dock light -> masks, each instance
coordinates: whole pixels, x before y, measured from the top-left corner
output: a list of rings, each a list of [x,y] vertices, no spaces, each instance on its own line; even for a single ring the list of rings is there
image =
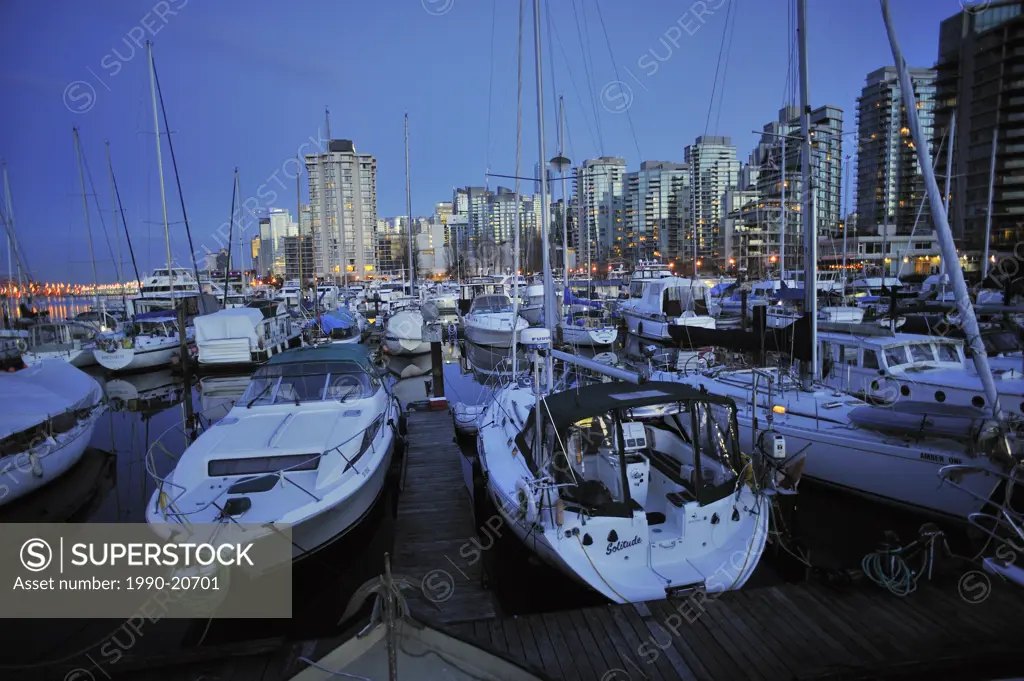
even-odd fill
[[[783,415],[787,412],[785,406],[781,405],[774,405],[772,411],[776,414]]]
[[[772,255],[769,260],[769,262],[775,264],[773,263],[777,262],[777,257],[773,255]]]

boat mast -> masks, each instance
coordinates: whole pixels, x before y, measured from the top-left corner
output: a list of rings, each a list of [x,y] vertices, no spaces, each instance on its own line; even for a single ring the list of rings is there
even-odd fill
[[[520,299],[519,294],[520,242],[520,221],[521,217],[520,178],[522,147],[522,96],[523,74],[523,30],[525,10],[524,0],[520,0],[519,7],[518,41],[517,46],[517,109],[515,179],[514,192],[515,192],[513,250],[513,314],[510,322],[511,332],[511,354],[512,376],[516,378],[518,374],[517,347],[517,331]],[[545,290],[545,299],[548,294]],[[542,174],[545,172],[542,166]]]
[[[811,180],[810,105],[808,67],[808,48],[806,18],[807,0],[797,0],[797,18],[801,117],[801,129],[802,203],[801,208],[804,237],[804,316],[810,320],[810,340],[811,356],[810,361],[802,364],[801,371],[805,385],[817,379],[819,374],[817,336],[817,261],[817,231],[815,211],[816,205]]]
[[[409,152],[409,120],[407,112],[404,119],[405,125],[405,159],[406,181],[406,194],[408,225],[408,243],[409,273],[410,295],[415,298],[415,268],[414,257],[412,212],[411,197],[411,186]]]
[[[7,218],[8,278],[7,302],[9,313],[9,323],[13,326],[15,311],[21,299],[22,285],[22,279],[21,262],[18,253],[17,245],[14,241],[15,227],[10,189],[6,164],[5,160],[2,165],[5,193],[5,202]],[[17,288],[18,292],[17,301],[14,308],[11,308],[12,266],[12,242],[14,256],[17,260]]]
[[[998,394],[988,362],[987,355],[961,267],[957,258],[955,244],[931,163],[928,141],[922,136],[912,84],[891,19],[888,0],[880,0],[883,17],[897,70],[900,78],[902,95],[921,170],[923,174],[942,255],[942,263],[949,263],[948,272],[952,281],[957,307],[967,339],[972,351],[973,361],[982,383],[994,417],[1000,421],[1002,416]]]
[[[176,307],[176,301],[174,297],[174,273],[172,269],[172,260],[166,197],[162,160],[161,137],[158,112],[155,79],[155,70],[153,59],[151,42],[147,41],[147,52],[150,75],[151,94],[154,120],[159,183],[166,248],[166,258],[169,281],[169,291],[172,303],[172,309]],[[180,329],[178,333],[185,334],[185,329]]]
[[[847,283],[847,252],[848,230],[849,227],[847,217],[849,213],[850,180],[849,182],[851,156],[848,154],[845,159],[846,168],[845,169],[845,182],[846,192],[844,204],[845,204],[845,211],[843,217],[843,249],[841,278],[842,284],[842,292],[843,306],[847,305],[846,297]]]
[[[992,206],[994,198],[994,188],[996,164],[997,141],[998,135],[998,121],[993,131],[990,165],[989,182],[986,216],[983,258],[981,268],[981,279],[982,283],[988,277],[989,263],[990,238],[992,219]]]
[[[956,118],[956,109],[954,109],[951,115],[946,163],[945,189],[943,205],[943,210],[948,224],[949,207],[951,196],[952,163],[955,144]],[[940,273],[944,274],[947,271],[945,259],[945,255],[940,261]],[[901,68],[897,65],[897,69]]]
[[[786,167],[787,163],[786,140],[789,133],[788,105],[784,117],[787,119],[782,129],[781,144],[781,187],[780,210],[780,252],[779,256],[780,274],[780,282],[785,282],[785,247],[787,210],[786,205]]]
[[[94,308],[100,308],[99,294],[98,289],[98,279],[96,269],[88,207],[81,152],[78,127],[74,127],[73,132],[78,169],[82,191],[82,198],[85,222],[87,241],[92,270],[94,291],[93,300]]]
[[[233,243],[233,235],[235,220],[235,210],[236,198],[240,197],[238,175],[238,168],[234,168],[234,178],[230,217],[227,253],[227,258],[224,276],[224,290],[223,294],[222,307],[226,308],[229,288],[229,274],[231,266],[231,250]]]
[[[542,54],[541,35],[540,0],[534,0],[534,35],[536,62],[536,76],[539,160],[542,165],[541,179],[541,213],[543,278],[545,292],[544,301],[544,321],[548,330],[553,332],[555,328],[555,311],[549,242],[550,206],[548,195],[545,147],[543,100]]]
[[[121,290],[122,305],[126,307],[126,299],[124,287],[123,262],[119,235],[117,214],[116,187],[115,188],[109,141],[105,141],[105,145],[111,189],[111,207],[113,218],[116,246],[117,265],[116,270]]]
[[[569,268],[567,232],[567,218],[568,202],[566,196],[566,186],[565,168],[560,168],[561,177],[563,207],[562,214],[562,240],[563,262],[563,277],[566,289],[568,288],[568,272]],[[559,155],[560,159],[565,159],[564,148],[564,136],[565,132],[564,117],[564,105],[563,96],[559,94]]]

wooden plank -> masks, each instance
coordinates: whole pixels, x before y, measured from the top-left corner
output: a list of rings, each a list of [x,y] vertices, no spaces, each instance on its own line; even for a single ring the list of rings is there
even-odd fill
[[[509,655],[516,659],[527,660],[523,643],[519,635],[517,623],[515,617],[509,617],[501,620],[508,648]]]
[[[849,659],[850,654],[829,631],[818,622],[808,617],[792,600],[788,598],[782,589],[777,587],[768,587],[762,591],[780,611],[779,616],[788,616],[794,618],[794,625],[806,635],[810,631],[818,634],[827,648],[832,652],[828,655],[832,659]]]
[[[568,613],[575,630],[579,636],[584,649],[590,651],[590,660],[595,668],[600,667],[604,670],[600,673],[614,677],[613,670],[622,669],[625,662],[620,658],[618,653],[612,646],[602,645],[608,638],[602,627],[599,632],[600,636],[594,633],[582,611],[574,610]],[[652,674],[652,678],[660,680],[661,676],[657,674]]]
[[[503,625],[501,619],[492,619],[486,622],[490,638],[490,643],[493,649],[506,654],[508,653],[508,646],[503,629]]]
[[[700,605],[703,610],[694,622],[695,627],[704,628],[728,655],[735,670],[734,674],[739,672],[744,678],[767,679],[764,669],[752,659],[752,653],[746,650],[746,646],[739,643],[736,633],[722,624],[717,618],[709,614],[716,606],[716,598],[710,597]]]
[[[553,677],[562,677],[557,654],[552,645],[550,636],[548,634],[541,615],[533,614],[523,618],[526,628],[530,630],[542,661],[542,668]]]
[[[885,610],[880,610],[877,601],[883,597],[893,598],[889,593],[873,593],[869,595],[862,589],[851,589],[846,591],[833,594],[830,600],[833,612],[845,612],[846,619],[850,622],[850,627],[857,629],[872,637],[872,641],[889,649],[886,660],[902,660],[912,658],[913,638],[905,635],[905,631],[894,618],[900,617]]]
[[[544,669],[544,662],[541,656],[539,648],[526,617],[520,616],[513,619],[519,639],[523,648],[525,659],[536,669]]]
[[[605,606],[588,608],[584,609],[584,617],[588,624],[588,629],[595,633],[595,641],[601,633],[621,663],[613,668],[630,670],[645,666],[636,660],[639,643],[635,637],[627,640],[620,628],[620,624],[614,620],[614,606],[607,605]]]
[[[767,665],[780,678],[784,678],[788,673],[787,667],[770,641],[759,628],[749,626],[747,622],[748,617],[742,611],[740,603],[731,603],[730,594],[723,594],[714,601],[708,608],[708,615],[717,618],[720,623],[724,623],[726,629],[730,628],[735,631],[739,641],[743,641],[747,644],[742,646],[748,660],[754,664]]]
[[[570,658],[578,668],[582,679],[598,679],[608,670],[597,668],[601,665],[594,665],[582,643],[579,636],[567,612],[552,612],[549,617],[556,622],[568,647]]]
[[[677,629],[690,645],[696,657],[690,660],[685,650],[680,650],[691,669],[701,666],[710,672],[709,678],[714,679],[727,678],[736,671],[732,657],[725,651],[706,627],[699,623],[705,613],[697,607],[686,606],[680,613],[678,604],[665,600],[647,603],[656,620],[647,624],[660,645],[672,632],[665,628],[667,624],[675,621],[667,619],[674,614],[678,616],[685,615],[684,624]]]
[[[779,618],[774,613],[766,614],[762,605],[762,599],[756,597],[752,598],[742,589],[731,595],[736,606],[742,608],[743,615],[749,620],[750,626],[762,631],[769,645],[773,646],[791,674],[796,675],[806,668],[810,659],[817,662],[820,658],[816,647],[805,648],[806,644],[789,628],[785,618]]]
[[[561,678],[571,681],[583,681],[573,660],[567,643],[558,624],[550,613],[545,613],[539,617],[547,632],[561,669]]]
[[[800,592],[807,598],[818,604],[830,617],[830,621],[834,625],[837,635],[845,638],[846,647],[861,658],[868,658],[878,661],[884,660],[889,656],[877,646],[871,642],[864,632],[869,632],[878,628],[877,622],[874,626],[864,626],[860,618],[860,612],[848,612],[845,606],[837,602],[833,594],[823,589],[808,589]]]
[[[696,681],[698,677],[680,652],[679,648],[686,649],[688,645],[681,635],[682,629],[689,627],[687,622],[681,622],[680,633],[673,637],[668,645],[662,649],[663,641],[656,640],[642,616],[653,617],[649,607],[642,603],[622,606],[626,621],[630,624],[640,640],[647,646],[646,650],[655,651],[659,654],[653,658],[653,664],[666,679],[673,679],[680,678],[686,681]],[[644,660],[645,664],[650,661]]]

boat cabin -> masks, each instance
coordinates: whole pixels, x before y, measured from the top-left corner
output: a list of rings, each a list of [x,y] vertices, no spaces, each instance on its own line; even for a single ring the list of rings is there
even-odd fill
[[[482,295],[473,299],[469,314],[488,314],[513,313],[513,302],[509,296],[496,294],[494,295]]]

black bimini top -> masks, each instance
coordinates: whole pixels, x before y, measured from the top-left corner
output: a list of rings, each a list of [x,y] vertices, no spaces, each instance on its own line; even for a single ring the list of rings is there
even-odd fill
[[[673,382],[647,382],[640,385],[618,382],[595,384],[550,395],[545,400],[546,406],[542,415],[545,423],[551,421],[557,433],[565,433],[569,426],[583,419],[611,411],[689,401],[698,401],[735,407],[734,399],[703,392],[687,385]],[[530,452],[533,443],[527,441],[522,431],[515,440],[521,451]],[[526,421],[527,430],[535,421],[535,406]]]

